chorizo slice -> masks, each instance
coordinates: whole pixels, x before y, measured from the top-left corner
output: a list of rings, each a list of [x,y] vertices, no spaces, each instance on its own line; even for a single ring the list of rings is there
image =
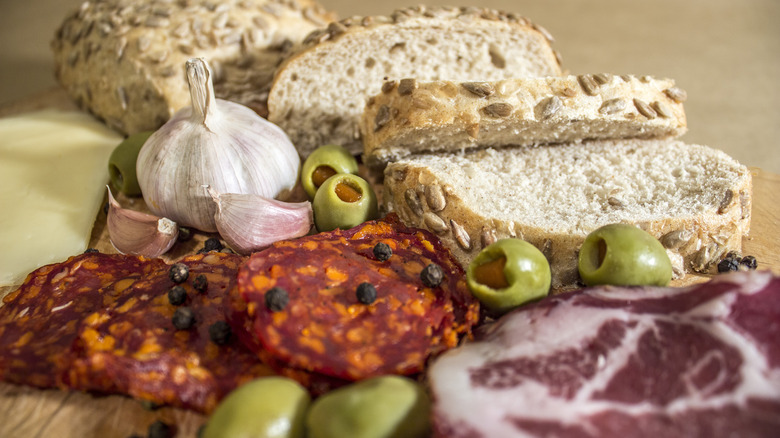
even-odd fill
[[[77,335],[80,321],[86,315],[118,298],[114,287],[120,280],[140,278],[145,270],[161,269],[166,264],[160,260],[144,260],[139,258],[95,253],[87,253],[68,258],[65,262],[44,266],[30,273],[20,287],[6,296],[0,311],[0,379],[7,382],[46,388],[67,388],[60,378],[70,365],[70,348]]]
[[[0,353],[0,375],[5,381],[36,386],[128,395],[156,404],[176,406],[206,413],[211,411],[228,392],[248,380],[274,373],[258,356],[225,330],[228,291],[235,286],[238,267],[244,258],[233,254],[211,252],[187,257],[177,262],[177,267],[186,267],[188,278],[178,284],[171,279],[171,266],[159,259],[94,253],[74,257],[63,263],[41,268],[32,273],[21,287],[6,298],[6,305],[0,309],[0,342],[5,346]],[[174,314],[184,307],[193,318],[188,327],[174,325]],[[176,305],[171,303],[169,292],[175,285],[185,291],[184,301]]]
[[[468,291],[463,270],[435,235],[423,230],[405,227],[393,214],[382,220],[368,222],[350,230],[338,230],[289,241],[278,242],[268,249],[252,255],[238,271],[238,291],[245,304],[245,316],[233,318],[244,322],[237,328],[256,338],[255,347],[268,364],[279,368],[290,368],[350,381],[385,374],[413,374],[421,372],[429,357],[456,346],[462,336],[468,333],[479,317],[479,306]],[[431,286],[420,277],[427,265],[437,265],[444,275],[439,285]],[[374,287],[376,296],[367,304],[359,300],[357,290],[364,282]],[[386,244],[393,252],[385,261],[373,253],[378,243]],[[283,307],[272,298],[279,295],[287,297]]]

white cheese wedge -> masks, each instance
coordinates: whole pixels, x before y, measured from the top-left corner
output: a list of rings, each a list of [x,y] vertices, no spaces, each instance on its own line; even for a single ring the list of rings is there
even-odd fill
[[[28,273],[43,265],[62,261],[85,250],[88,244],[95,219],[104,199],[105,185],[109,179],[107,167],[108,157],[123,138],[85,113],[46,110],[0,119],[0,286],[19,285]]]

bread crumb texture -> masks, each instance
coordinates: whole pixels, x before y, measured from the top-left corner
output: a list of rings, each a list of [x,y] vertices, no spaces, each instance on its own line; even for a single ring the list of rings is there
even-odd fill
[[[448,79],[461,81],[478,80],[495,80],[517,77],[561,75],[560,65],[546,35],[526,20],[518,17],[510,19],[498,12],[468,8],[421,8],[400,10],[390,17],[356,17],[343,20],[309,35],[302,46],[282,64],[277,72],[269,96],[269,119],[285,130],[304,156],[320,145],[331,143],[341,144],[355,153],[362,152],[358,122],[368,98],[379,93],[384,81],[411,78],[422,80]]]
[[[503,221],[519,221],[537,226],[551,233],[585,234],[602,225],[619,222],[637,223],[666,220],[671,217],[683,218],[717,210],[727,191],[749,176],[748,170],[723,152],[705,146],[684,144],[680,141],[627,141],[623,140],[524,148],[514,148],[501,151],[490,149],[468,153],[448,154],[446,160],[435,154],[423,155],[405,162],[405,166],[426,168],[436,180],[444,182],[478,215]]]

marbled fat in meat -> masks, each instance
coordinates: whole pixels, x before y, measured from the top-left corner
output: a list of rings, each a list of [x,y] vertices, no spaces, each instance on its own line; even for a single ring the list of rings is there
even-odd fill
[[[434,399],[434,426],[437,436],[478,438],[483,437],[764,437],[776,436],[780,426],[780,305],[780,279],[767,272],[747,272],[720,276],[707,283],[687,288],[631,288],[601,287],[554,296],[513,312],[477,334],[477,341],[445,354],[434,363],[428,374]]]

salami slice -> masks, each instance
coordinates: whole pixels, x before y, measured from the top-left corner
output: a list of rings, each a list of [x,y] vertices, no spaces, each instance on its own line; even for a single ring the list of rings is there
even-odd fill
[[[42,268],[32,274],[21,288],[9,296],[0,312],[0,338],[2,345],[15,346],[0,352],[0,370],[5,380],[44,387],[52,386],[103,393],[125,394],[154,403],[210,412],[224,395],[245,381],[273,373],[253,352],[223,330],[210,333],[214,324],[225,323],[227,291],[234,287],[238,267],[244,258],[236,255],[212,252],[188,257],[178,262],[177,267],[186,266],[187,278],[177,285],[185,290],[184,301],[178,305],[171,304],[168,292],[176,284],[171,277],[171,266],[162,261],[130,256],[89,254],[74,257],[63,263]],[[187,308],[194,322],[189,326],[177,328],[173,321],[177,309]],[[33,375],[25,376],[22,370],[29,366],[38,367]],[[24,343],[20,341],[30,330],[39,330]],[[42,365],[36,365],[40,359],[45,359]]]
[[[257,338],[257,350],[267,363],[278,368],[287,367],[350,381],[383,374],[412,374],[420,372],[430,356],[456,346],[461,336],[468,333],[479,317],[479,306],[467,289],[463,270],[435,236],[427,231],[404,227],[393,214],[383,220],[370,222],[346,231],[337,230],[291,241],[278,242],[268,249],[251,256],[238,272],[238,290],[244,302],[245,315],[233,321],[245,321],[238,328]],[[420,273],[429,265],[440,266],[443,277],[439,285],[426,284]],[[364,282],[374,287],[376,296],[367,304],[359,300],[357,289]],[[374,249],[379,242],[387,245],[393,253],[386,261],[374,254]],[[282,300],[266,304],[269,293],[288,297],[286,305],[280,308]]]
[[[160,260],[149,261],[138,258],[94,253],[87,253],[69,259],[62,263],[44,266],[29,274],[23,284],[4,298],[4,306],[0,308],[0,377],[3,381],[46,388],[56,387],[67,388],[60,378],[70,365],[70,347],[77,335],[81,318],[104,305],[109,305],[116,297],[113,293],[102,294],[122,279],[139,278],[145,270],[163,269],[165,263]]]
[[[237,286],[230,290],[231,304],[231,311],[229,315],[229,321],[235,335],[242,343],[255,352],[262,358],[262,362],[273,368],[276,373],[295,380],[308,389],[311,394],[315,396],[322,395],[334,389],[348,385],[351,381],[330,376],[290,366],[285,362],[268,353],[264,348],[257,336],[253,335],[253,328],[254,320],[249,315],[247,302],[242,298]]]

